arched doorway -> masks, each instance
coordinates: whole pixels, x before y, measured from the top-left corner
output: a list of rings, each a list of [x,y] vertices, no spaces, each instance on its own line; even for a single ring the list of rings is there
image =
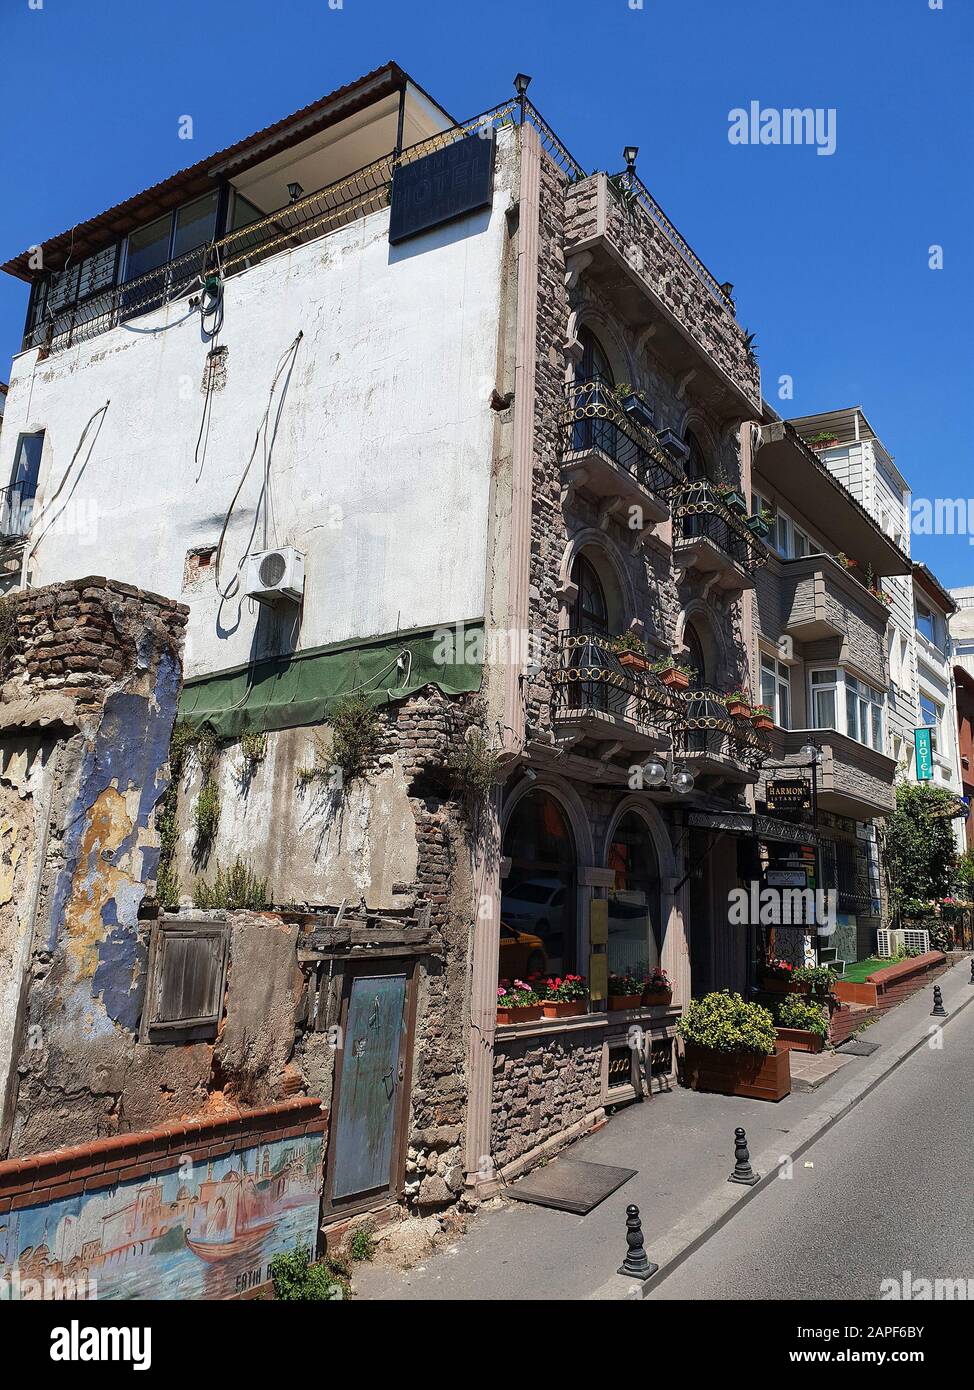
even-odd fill
[[[577,361],[576,370],[576,380],[587,380],[598,379],[610,386],[614,385],[614,376],[608,356],[595,334],[586,326],[582,326],[577,335],[583,349],[581,356]]]
[[[571,578],[578,590],[572,607],[571,620],[571,632],[576,633],[591,633],[601,636],[609,636],[609,612],[604,587],[595,567],[585,553],[581,551],[573,562]]]
[[[613,456],[615,452],[615,426],[607,416],[614,409],[614,376],[608,356],[599,341],[589,328],[581,327],[578,337],[583,349],[581,356],[576,360],[574,402],[576,417],[573,433],[573,448],[578,451],[596,447]]]
[[[502,885],[499,969],[499,979],[528,978],[533,975],[561,975],[577,968],[576,913],[577,858],[574,839],[566,814],[556,798],[547,790],[535,789],[524,795],[514,808],[505,832],[503,854],[510,859],[510,870]]]
[[[708,672],[703,643],[695,627],[688,623],[683,634],[683,640],[687,653],[687,663],[692,669],[691,684],[693,688],[698,689],[705,687],[708,680]]]
[[[632,809],[624,812],[611,835],[607,852],[607,867],[614,871],[615,881],[609,895],[608,966],[610,973],[642,975],[659,965],[663,946],[663,928],[661,908],[659,860],[649,827],[638,811]]]

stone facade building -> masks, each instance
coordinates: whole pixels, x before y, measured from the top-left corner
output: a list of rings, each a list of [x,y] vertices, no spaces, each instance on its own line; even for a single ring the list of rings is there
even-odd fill
[[[769,648],[791,639],[796,664],[833,662],[885,687],[884,605],[825,552],[779,564],[751,497],[792,503],[823,543],[868,551],[877,574],[900,574],[900,554],[762,401],[759,372],[727,285],[716,283],[629,165],[617,175],[586,174],[523,94],[460,127],[394,63],[45,244],[42,275],[21,255],[4,268],[32,283],[24,350],[14,361],[0,459],[17,495],[1,558],[15,612],[52,615],[40,639],[20,617],[10,644],[18,676],[4,693],[4,787],[18,816],[26,813],[17,742],[46,722],[63,673],[98,676],[98,711],[134,682],[140,734],[103,714],[93,795],[134,803],[107,852],[125,856],[125,885],[75,922],[66,900],[26,897],[3,962],[2,998],[53,1013],[60,971],[81,955],[70,997],[110,1035],[71,1054],[80,1076],[105,1064],[120,1080],[58,1109],[49,1062],[28,1059],[24,1009],[4,1004],[7,1068],[21,1083],[4,1104],[5,1145],[12,1156],[238,1106],[277,1106],[303,1091],[329,1111],[321,1212],[326,1228],[400,1203],[425,1212],[482,1197],[625,1102],[676,1078],[675,1022],[692,993],[751,987],[764,943],[728,922],[728,894],[762,872],[761,846],[787,831],[761,802],[763,766],[796,753],[793,719],[768,734],[745,709]],[[891,766],[882,747],[828,733],[821,793],[829,814],[866,822],[888,803]],[[585,1002],[559,1016],[498,1022],[499,981],[584,976]],[[146,638],[125,617],[123,650],[111,646],[113,613],[142,604]],[[20,689],[36,647],[54,665],[35,690]],[[62,852],[36,829],[35,875]],[[663,971],[654,991],[621,985]],[[102,824],[89,798],[81,821]]]

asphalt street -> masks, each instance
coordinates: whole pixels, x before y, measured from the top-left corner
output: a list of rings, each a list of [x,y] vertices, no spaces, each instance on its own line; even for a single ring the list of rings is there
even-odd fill
[[[884,1279],[940,1279],[974,1279],[974,1010],[964,1009],[840,1122],[833,1126],[795,1162],[791,1177],[775,1180],[649,1294],[650,1299],[879,1299]]]

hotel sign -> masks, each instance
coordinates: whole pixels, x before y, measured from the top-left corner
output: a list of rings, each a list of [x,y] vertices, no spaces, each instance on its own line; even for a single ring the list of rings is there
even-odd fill
[[[811,809],[811,784],[807,778],[771,780],[767,782],[765,798],[768,809],[775,811],[803,811]]]
[[[489,205],[492,200],[496,143],[495,133],[492,129],[483,136],[475,135],[465,137],[427,155],[396,167],[392,182],[389,242],[394,245],[423,232]]]
[[[918,782],[932,780],[933,776],[932,745],[932,733],[929,727],[915,728],[915,757],[916,777]]]

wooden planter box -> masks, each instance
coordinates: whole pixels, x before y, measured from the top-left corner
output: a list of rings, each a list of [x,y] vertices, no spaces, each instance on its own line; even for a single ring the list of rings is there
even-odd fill
[[[586,1012],[586,1004],[584,1000],[575,1000],[571,1001],[545,1001],[542,1005],[544,1019],[554,1019],[579,1016]]]
[[[784,1049],[810,1053],[819,1053],[824,1049],[825,1037],[809,1030],[783,1027],[777,1027],[776,1031],[779,1047]]]
[[[671,668],[660,672],[660,679],[665,686],[672,688],[682,690],[688,689],[689,685],[689,677],[683,672]]]
[[[784,994],[793,993],[807,993],[807,987],[790,979],[764,975],[761,979],[761,989],[768,993]]]
[[[691,1089],[777,1102],[791,1093],[789,1051],[780,1047],[770,1057],[752,1053],[722,1053],[688,1043],[685,1047],[685,1082]]]
[[[751,709],[749,705],[739,701],[728,701],[726,706],[731,717],[737,717],[746,719],[750,719],[751,713]]]
[[[652,991],[646,990],[642,997],[642,1002],[644,1006],[650,1006],[669,1005],[672,1000],[672,991]]]
[[[540,1004],[531,1006],[522,1006],[506,1008],[498,1007],[497,1012],[497,1023],[502,1025],[506,1024],[525,1023],[540,1020],[542,1015],[542,1006]]]
[[[608,1011],[619,1011],[633,1009],[639,1007],[642,1000],[642,994],[635,994],[631,995],[624,995],[608,996]]]
[[[774,723],[771,717],[764,715],[752,715],[752,724],[755,729],[761,731],[771,731],[774,727]]]

